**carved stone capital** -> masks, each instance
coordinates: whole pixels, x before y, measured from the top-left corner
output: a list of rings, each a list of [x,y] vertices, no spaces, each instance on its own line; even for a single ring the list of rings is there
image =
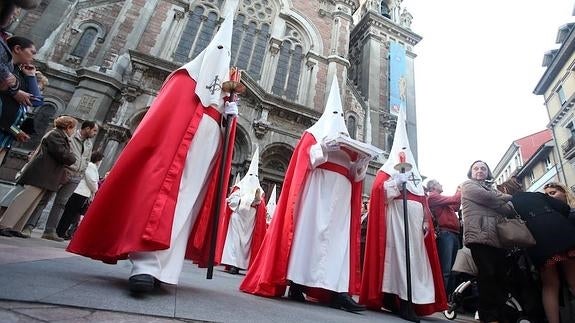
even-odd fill
[[[182,19],[183,17],[184,19],[185,13],[186,12],[178,10],[174,10],[174,20],[178,21]]]
[[[279,52],[281,44],[281,41],[277,39],[273,38],[271,39],[270,40],[270,52],[272,55],[276,55]]]
[[[144,93],[142,89],[138,86],[132,84],[126,86],[121,90],[122,96],[127,102],[133,102],[136,98]]]
[[[148,66],[138,63],[133,63],[132,66],[132,80],[136,82],[136,83],[140,83],[143,77],[145,72],[148,70]]]
[[[311,70],[312,69],[316,66],[318,62],[314,59],[307,59],[305,63],[307,68]]]
[[[131,133],[130,129],[126,128],[126,127],[109,123],[108,123],[103,126],[103,127],[106,133],[106,136],[108,140],[113,140],[122,143],[126,141],[131,138]]]
[[[385,118],[383,121],[383,126],[387,133],[388,132],[392,133],[394,132],[396,127],[397,121],[391,118]]]
[[[260,119],[259,120],[255,120],[252,125],[256,136],[258,139],[262,139],[269,130],[270,128],[271,123],[269,121]]]

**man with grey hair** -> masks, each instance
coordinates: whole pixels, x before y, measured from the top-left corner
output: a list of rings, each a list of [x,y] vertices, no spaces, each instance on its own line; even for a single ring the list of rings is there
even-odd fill
[[[437,180],[432,179],[427,182],[428,198],[429,207],[436,223],[437,239],[437,248],[443,275],[445,288],[448,296],[454,289],[454,278],[451,273],[451,269],[458,251],[461,248],[459,239],[460,231],[460,224],[459,219],[456,213],[459,210],[461,202],[461,194],[459,186],[454,196],[446,196],[442,195],[443,187]]]

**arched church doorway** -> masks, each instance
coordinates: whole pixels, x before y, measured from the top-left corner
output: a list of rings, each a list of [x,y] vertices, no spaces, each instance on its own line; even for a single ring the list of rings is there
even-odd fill
[[[286,171],[293,153],[293,147],[290,146],[284,143],[273,143],[268,145],[262,153],[260,158],[262,167],[260,169],[260,184],[268,197],[271,192],[275,184],[277,187],[276,192],[278,197],[279,197],[283,183]]]

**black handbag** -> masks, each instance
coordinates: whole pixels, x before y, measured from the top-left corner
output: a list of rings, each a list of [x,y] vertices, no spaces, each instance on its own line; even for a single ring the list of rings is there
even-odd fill
[[[27,134],[30,135],[38,134],[37,133],[35,129],[34,120],[32,117],[28,116],[27,116],[20,126],[20,130],[21,130]]]

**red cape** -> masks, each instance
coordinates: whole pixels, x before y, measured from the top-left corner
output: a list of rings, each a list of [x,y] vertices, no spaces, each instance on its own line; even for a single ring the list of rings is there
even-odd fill
[[[161,90],[130,141],[115,164],[96,197],[66,250],[111,264],[126,258],[131,252],[161,250],[169,248],[174,212],[179,192],[179,186],[188,150],[205,110],[195,92],[196,83],[185,70],[178,70],[168,77]],[[206,195],[188,243],[186,257],[204,265],[208,262],[213,210],[216,204],[217,180],[210,180],[205,190]],[[230,125],[229,155],[224,168],[225,174],[229,174],[236,126],[235,117]],[[220,171],[221,148],[217,153],[214,166],[208,178],[218,178]],[[229,176],[225,176],[225,188]],[[224,198],[220,202],[223,210]]]
[[[295,149],[286,172],[281,192],[272,221],[265,235],[264,240],[253,264],[247,272],[240,288],[243,292],[270,297],[281,297],[285,292],[287,284],[287,272],[294,231],[294,215],[298,210],[300,197],[311,172],[309,152],[311,146],[317,142],[311,133],[305,132]],[[350,292],[355,293],[359,292],[360,276],[359,255],[361,194],[362,182],[353,182],[352,187],[350,242],[350,280],[349,284]]]
[[[384,182],[391,177],[386,173],[379,171],[373,184],[370,200],[365,255],[360,297],[360,303],[364,304],[369,308],[377,310],[381,310],[383,294],[381,290],[384,272],[385,247],[387,230],[386,223],[386,211]],[[425,201],[424,206],[425,216],[429,224],[430,232],[425,239],[425,245],[432,271],[434,279],[435,297],[435,303],[429,304],[414,304],[414,309],[418,316],[423,316],[430,315],[436,312],[442,311],[447,309],[447,300],[444,287],[441,269],[436,247],[435,237],[429,209]]]
[[[262,196],[261,202],[258,206],[256,211],[254,227],[252,234],[252,239],[250,247],[250,255],[249,266],[250,268],[260,248],[266,232],[266,209],[265,198]],[[226,202],[226,210],[221,219],[218,228],[218,234],[216,248],[215,263],[220,264],[222,256],[226,238],[230,220],[233,212]],[[232,191],[233,192],[239,188],[235,187]]]

